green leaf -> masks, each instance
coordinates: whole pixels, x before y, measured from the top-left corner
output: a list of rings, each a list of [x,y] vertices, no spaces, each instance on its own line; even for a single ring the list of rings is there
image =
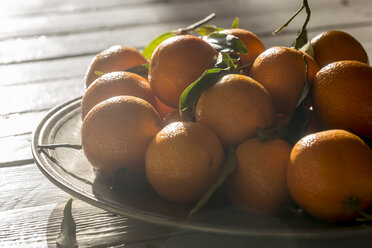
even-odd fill
[[[185,28],[181,28],[176,30],[166,32],[162,34],[150,42],[144,49],[142,53],[149,61],[151,58],[153,53],[158,45],[165,40],[174,36],[191,33],[196,30],[200,27],[204,25],[211,20],[216,16],[214,12],[206,17],[199,21],[190,25]],[[219,30],[219,28],[216,29]]]
[[[70,199],[66,204],[64,210],[64,214],[61,226],[61,232],[58,237],[57,240],[57,247],[66,248],[73,248],[78,247],[78,244],[76,238],[76,224],[72,215],[71,208],[73,199]]]
[[[216,83],[219,79],[221,77],[229,70],[227,69],[218,68],[214,68],[212,69],[206,70],[201,77],[200,77],[186,88],[183,92],[180,97],[179,104],[179,109],[180,115],[182,118],[182,113],[188,108],[193,106],[197,101],[204,90]]]
[[[146,78],[147,78],[149,70],[149,64],[144,64],[142,65],[136,66],[126,70],[126,71],[134,73]]]
[[[239,19],[240,18],[236,17],[233,22],[231,28],[234,29],[238,28],[239,23]]]
[[[223,53],[219,53],[217,59],[216,63],[214,67],[214,68],[229,69],[233,69],[237,68],[237,62],[241,60],[240,59],[238,55],[232,54]]]
[[[214,32],[207,36],[202,37],[206,41],[219,52],[228,53],[230,53],[247,54],[248,52],[243,42],[237,37],[233,35],[219,32]]]
[[[165,33],[164,33],[159,36],[153,40],[143,49],[142,53],[146,58],[150,60],[152,55],[154,51],[160,43],[167,39],[177,35],[172,31],[170,31]]]
[[[225,181],[228,176],[233,172],[236,167],[237,163],[237,159],[235,151],[231,146],[228,151],[227,155],[218,175],[216,180],[211,186],[201,199],[194,207],[189,213],[189,219],[193,216],[202,209],[202,208],[208,201],[213,194]]]
[[[294,42],[293,47],[294,49],[299,50],[309,42],[308,39],[307,35],[307,31],[306,28],[301,32],[299,33]]]
[[[298,50],[308,54],[312,57],[314,57],[314,53],[313,46],[312,46],[310,41],[307,41],[306,44],[305,44]]]
[[[206,36],[212,33],[217,31],[221,31],[225,29],[221,28],[220,28],[216,26],[212,25],[203,25],[203,26],[195,30],[198,34],[202,36]]]

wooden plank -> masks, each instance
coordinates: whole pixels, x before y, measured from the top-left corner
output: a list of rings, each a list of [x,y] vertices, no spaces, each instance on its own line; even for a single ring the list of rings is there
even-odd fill
[[[150,248],[169,247],[186,248],[193,247],[197,248],[212,247],[220,248],[229,247],[254,247],[269,248],[274,247],[283,248],[292,247],[311,248],[315,247],[324,248],[369,247],[371,241],[371,237],[366,237],[346,238],[340,237],[336,239],[295,239],[287,238],[279,239],[267,237],[268,238],[256,238],[210,234],[199,232],[192,232],[178,229],[174,229],[142,222],[133,219],[115,215],[87,204],[78,200],[73,200],[72,211],[77,227],[77,240],[80,247],[127,247],[132,248],[145,247]],[[55,247],[57,237],[60,231],[60,226],[63,214],[62,213],[66,201],[62,201],[51,204],[27,208],[5,211],[0,212],[0,247],[34,248]]]
[[[96,46],[91,48],[91,55],[44,61],[34,61],[29,63],[5,65],[0,66],[0,75],[2,75],[3,80],[1,80],[0,85],[22,84],[31,82],[32,83],[36,81],[55,80],[62,78],[81,77],[82,80],[89,63],[95,53],[105,49],[115,43],[108,41],[107,44],[96,44]],[[368,27],[352,28],[342,28],[356,37],[363,45],[366,49],[368,54],[372,57],[372,50],[371,46],[372,42],[372,38],[368,30],[370,29]],[[292,33],[284,32],[275,37],[258,35],[262,38],[267,48],[268,47],[278,44],[289,45],[294,38],[295,35]],[[324,27],[320,27],[310,32],[309,37],[313,37],[317,33],[328,29]],[[108,31],[105,35],[107,39],[112,37],[113,34],[109,35]],[[132,45],[139,44],[138,42],[133,41]],[[77,40],[73,45],[80,45]],[[165,27],[163,31],[159,29],[157,33],[165,31]],[[152,37],[148,37],[148,39],[152,39]],[[77,54],[79,51],[75,50]],[[142,42],[143,45],[146,42]]]
[[[14,136],[19,136],[19,135],[31,133],[35,128],[47,111],[41,111],[39,112],[24,113],[18,114],[19,113],[9,115],[7,116],[0,116],[0,138],[4,138]]]
[[[8,166],[12,166],[25,164],[33,162],[31,150],[31,133],[27,133],[20,135],[0,138],[0,167]]]
[[[17,63],[38,60],[45,60],[85,55],[93,55],[115,44],[123,44],[139,48],[143,47],[156,36],[163,32],[181,27],[186,26],[192,22],[191,20],[166,23],[158,23],[135,27],[133,26],[124,28],[109,30],[108,29],[95,32],[81,33],[59,36],[44,36],[12,40],[4,40],[0,42],[0,64]],[[346,30],[364,31],[370,28],[372,15],[362,14],[356,11],[361,11],[359,7],[355,10],[352,8],[339,8],[332,11],[333,18],[329,20],[329,8],[321,8],[318,12],[314,12],[314,17],[311,21],[309,30],[319,30],[336,28],[340,28],[348,24],[359,25],[359,27],[348,27]],[[288,17],[288,9],[280,11],[263,13],[252,8],[252,14],[241,18],[241,26],[247,28],[256,33],[264,40],[271,39],[270,34],[279,24],[284,22]],[[215,22],[218,25],[228,27],[232,20],[231,12],[227,18],[217,18]],[[296,32],[297,28],[301,26],[303,19],[297,18],[289,28],[292,33]],[[198,14],[198,19],[202,16],[208,15],[212,9],[208,8],[202,15],[203,10],[191,11]],[[241,6],[240,9],[246,9]]]
[[[34,163],[22,166],[0,168],[0,247],[46,247],[54,244],[60,229],[60,224],[63,216],[62,212],[65,204],[71,196],[58,188],[47,179],[38,169]],[[163,238],[171,234],[177,232],[172,229],[158,226],[141,222],[121,216],[116,215],[92,206],[79,200],[74,200],[73,205],[73,213],[77,226],[77,234],[79,243],[81,247],[89,247],[125,243],[134,243],[147,240]]]
[[[0,86],[8,86],[18,84],[33,84],[41,82],[50,82],[55,80],[68,79],[74,79],[79,80],[83,82],[84,76],[90,62],[93,58],[93,55],[89,55],[87,56],[83,56],[52,60],[44,61],[36,61],[27,63],[4,65],[0,65],[0,74],[2,78],[0,81]]]
[[[84,88],[84,83],[81,78],[75,79],[57,80],[50,82],[41,82],[33,84],[22,85],[6,86],[0,88],[0,99],[2,99],[2,103],[0,106],[0,116],[7,116],[11,114],[18,113],[37,112],[47,110],[61,103],[72,99],[82,95]]]
[[[99,9],[114,8],[133,5],[154,3],[159,2],[163,2],[167,0],[107,0],[103,1],[81,0],[77,1],[73,0],[66,0],[62,1],[54,0],[19,0],[15,1],[6,1],[2,3],[2,17],[21,16],[28,16],[46,14],[46,15],[55,14],[59,14],[75,12],[92,11]]]
[[[270,237],[264,238],[254,238],[237,236],[217,235],[198,232],[189,234],[171,236],[165,239],[153,240],[146,242],[129,245],[122,245],[114,246],[111,248],[126,247],[133,248],[142,247],[161,248],[159,247],[196,248],[203,248],[207,247],[222,248],[230,247],[239,248],[253,247],[264,248],[315,248],[338,248],[361,247],[369,247],[372,240],[368,237],[346,238],[340,237],[336,239],[307,239],[281,238],[274,238]]]
[[[58,188],[45,177],[34,163],[21,166],[9,167],[0,168],[0,212],[11,210],[33,207],[51,204],[58,202],[62,202],[68,200],[69,195]]]
[[[168,228],[141,222],[121,216],[114,215],[108,212],[92,206],[78,200],[74,200],[72,207],[72,211],[77,227],[77,238],[79,247],[107,247],[120,244],[130,244],[162,238],[165,238],[172,234],[178,234],[172,229]],[[34,207],[18,209],[0,212],[0,247],[34,248],[47,247],[55,247],[57,237],[59,233],[63,214],[63,209],[68,197],[66,199],[52,204],[38,206]]]
[[[207,1],[186,1],[174,3],[163,3],[129,6],[125,5],[93,12],[86,11],[82,12],[74,12],[62,15],[48,15],[47,21],[44,15],[38,15],[26,18],[22,17],[16,18],[9,18],[4,20],[3,27],[0,31],[0,39],[15,37],[43,35],[51,35],[81,32],[128,27],[132,26],[147,25],[153,23],[160,23],[173,22],[181,20],[192,22],[201,18],[207,14],[213,12],[217,13],[218,18],[222,18],[238,16],[242,18],[247,15],[249,20],[254,20],[258,15],[266,17],[275,13],[281,12],[286,14],[288,19],[290,11],[299,7],[298,1],[294,0],[275,2],[269,0],[257,2],[243,1],[236,1],[232,4],[219,0],[215,0],[212,5]],[[367,0],[352,1],[346,9],[339,0],[331,0],[326,2],[317,0],[310,3],[314,14],[326,9],[332,9],[337,13],[342,12],[344,15],[342,19],[335,17],[333,19],[339,22],[354,22],[372,20],[368,13],[368,9],[364,7],[368,4]],[[360,15],[354,16],[349,16],[354,12],[358,11]],[[140,14],[141,18],[137,18]]]

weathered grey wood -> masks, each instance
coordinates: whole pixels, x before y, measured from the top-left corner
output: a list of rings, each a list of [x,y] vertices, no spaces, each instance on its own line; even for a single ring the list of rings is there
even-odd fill
[[[0,168],[0,212],[12,210],[46,205],[65,201],[69,196],[68,194],[58,188],[45,177],[34,163],[26,165]]]
[[[216,12],[219,18],[238,16],[246,20],[254,20],[259,14],[266,18],[273,13],[284,12],[288,15],[292,9],[298,8],[300,4],[298,0],[290,0],[275,2],[268,0],[257,2],[241,1],[228,2],[219,0],[212,3],[205,1],[186,1],[174,3],[162,3],[142,5],[131,5],[125,4],[108,9],[105,8],[94,12],[85,11],[68,13],[63,15],[47,15],[48,22],[44,15],[38,15],[27,17],[9,18],[5,23],[0,31],[0,39],[18,36],[61,34],[93,31],[98,30],[119,28],[157,23],[172,22],[182,20],[194,21],[211,12]],[[339,22],[343,22],[347,21],[352,22],[371,20],[367,10],[360,7],[366,4],[367,0],[352,1],[347,9],[339,0],[330,0],[326,2],[317,0],[310,3],[314,13],[320,13],[323,9],[331,8],[335,9],[335,13],[353,13],[353,11],[359,11],[359,15],[352,19],[344,16],[341,20],[336,14],[333,19]]]
[[[77,227],[77,239],[80,247],[108,247],[112,245],[125,244],[130,244],[162,238],[163,239],[171,235],[176,235],[182,232],[164,227],[141,222],[121,216],[114,215],[108,212],[92,206],[78,200],[74,200],[72,206],[72,211]],[[4,211],[0,212],[0,247],[34,248],[55,247],[56,239],[59,233],[63,214],[63,209],[69,197],[65,197],[65,199],[60,199],[51,204],[46,204],[38,206]]]
[[[7,166],[21,165],[33,162],[31,150],[31,133],[28,133],[20,135],[0,138],[0,167]]]
[[[63,216],[62,212],[65,204],[71,196],[58,188],[47,179],[38,169],[35,164],[28,164],[28,165],[0,168],[0,247],[35,247],[46,247],[55,244],[55,240],[60,230],[60,224]],[[141,222],[121,216],[118,216],[75,199],[73,203],[73,213],[77,226],[77,232],[79,244],[83,247],[94,247],[124,243],[135,243],[139,240],[147,240],[163,238],[178,232],[172,229]]]
[[[0,65],[0,76],[1,74],[0,86],[6,86],[18,84],[32,84],[41,82],[52,82],[56,80],[66,79],[70,79],[74,78],[82,81],[89,64],[93,57],[93,55],[86,56],[72,57],[71,58],[51,60],[45,61],[32,61],[28,63],[15,64],[5,65]]]
[[[185,26],[191,23],[193,19],[198,19],[213,11],[213,6],[211,10],[207,4],[204,15],[202,10],[193,10],[192,13],[197,13],[199,18],[193,18],[189,19],[185,17],[174,22],[149,24],[137,27],[132,26],[118,29],[109,30],[109,28],[95,32],[81,33],[59,36],[43,36],[32,38],[28,38],[17,40],[4,40],[0,42],[0,64],[15,63],[28,61],[49,59],[94,54],[114,44],[123,44],[136,47],[143,47],[153,38],[165,31]],[[341,28],[341,26],[352,23],[357,26],[364,25],[371,25],[372,18],[367,12],[363,12],[363,7],[355,8],[346,8],[337,1],[334,5],[329,5],[314,11],[313,17],[309,25],[310,30],[317,30],[335,28]],[[289,9],[282,9],[279,11],[272,11],[266,6],[259,5],[264,12],[259,12],[260,8],[252,8],[252,13],[242,17],[241,26],[249,29],[261,35],[268,35],[289,17]],[[227,27],[229,26],[232,20],[233,10],[228,17],[221,17],[216,19],[215,23]],[[291,26],[289,30],[294,32],[301,26],[303,19],[297,18]],[[329,19],[329,12],[326,10],[332,8],[332,19]],[[249,9],[238,5],[237,11],[241,9],[249,11]],[[169,12],[169,9],[164,8],[164,15]],[[226,11],[230,7],[226,5]],[[184,9],[181,13],[185,13]]]
[[[133,5],[154,3],[167,1],[165,0],[108,0],[102,1],[80,0],[79,1],[69,0],[60,1],[56,0],[19,0],[15,1],[6,1],[2,3],[2,16],[10,17],[15,16],[25,16],[46,14],[49,15],[53,14],[55,15],[73,12],[94,11],[98,9],[115,8],[125,6],[129,6]]]
[[[17,114],[12,114],[5,117],[4,116],[0,116],[0,138],[5,138],[13,136],[19,136],[19,135],[31,133],[35,128],[47,111],[41,111],[39,112],[33,112]],[[27,125],[24,124],[27,123]]]
[[[58,80],[47,82],[41,82],[33,84],[22,85],[6,86],[0,88],[0,99],[2,99],[2,103],[0,106],[0,116],[6,116],[15,113],[37,112],[47,110],[62,102],[75,98],[83,94],[84,88],[83,78],[74,79]]]

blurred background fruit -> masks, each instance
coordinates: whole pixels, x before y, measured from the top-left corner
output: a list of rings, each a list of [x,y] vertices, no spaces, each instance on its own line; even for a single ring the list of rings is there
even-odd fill
[[[338,128],[345,129],[362,136],[372,137],[372,68],[364,63],[356,61],[342,61],[332,63],[321,69],[314,79],[314,83],[312,89],[312,100],[314,111],[320,123],[326,128]]]
[[[103,75],[97,79],[88,87],[83,96],[81,106],[82,104],[82,117],[84,118],[91,108],[100,102],[107,99],[115,96],[126,95],[135,96],[143,99],[150,103],[152,106],[156,107],[156,101],[153,95],[148,81],[144,78],[136,74],[128,72],[112,72]]]
[[[348,60],[356,60],[368,64],[368,56],[365,50],[361,44],[353,37],[349,34],[345,32],[336,30],[328,31],[319,34],[312,39],[311,40],[311,44],[313,48],[315,62],[316,61],[321,69],[323,67],[330,63],[339,61]]]
[[[157,47],[152,56],[149,71],[149,81],[154,94],[165,104],[170,107],[177,109],[179,102],[179,98],[184,90],[204,73],[204,71],[213,67],[217,58],[217,51],[205,41],[197,37],[189,35],[180,35],[168,39],[164,41]]]
[[[101,52],[94,57],[89,66],[85,76],[85,84],[86,88],[96,79],[100,76],[95,73],[96,70],[103,73],[107,73],[115,71],[124,71],[133,67],[148,63],[148,60],[144,57],[140,51],[133,47],[125,46],[115,45]]]
[[[289,190],[293,198],[297,204],[311,215],[321,220],[332,222],[349,221],[357,217],[359,214],[347,207],[347,201],[356,196],[358,207],[364,211],[368,208],[372,206],[372,186],[371,182],[372,174],[372,150],[357,136],[349,132],[337,129],[320,132],[306,136],[296,143],[291,152],[287,173],[287,181]]]
[[[192,122],[174,122],[163,128],[150,143],[146,151],[146,176],[150,184],[161,197],[174,202],[185,203],[192,203],[198,201],[204,194],[216,179],[224,159],[224,152],[221,143],[215,134],[208,128],[198,123]]]
[[[220,139],[224,146],[236,146],[245,140],[256,135],[257,128],[264,128],[269,127],[273,124],[275,117],[275,113],[273,103],[271,97],[264,87],[256,81],[244,75],[234,74],[230,74],[223,77],[214,85],[203,92],[198,101],[196,106],[195,117],[196,121],[205,125],[212,129]]]
[[[142,99],[131,96],[117,96],[106,100],[94,106],[85,118],[82,124],[81,131],[82,144],[85,155],[94,168],[95,168],[105,175],[112,176],[116,170],[122,167],[138,172],[144,172],[145,166],[144,160],[146,148],[161,128],[161,122],[159,117],[152,105]]]

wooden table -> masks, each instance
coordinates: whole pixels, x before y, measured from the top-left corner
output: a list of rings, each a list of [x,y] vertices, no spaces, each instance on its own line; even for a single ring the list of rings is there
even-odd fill
[[[0,247],[55,247],[64,205],[71,196],[58,188],[43,175],[34,163],[30,147],[32,132],[40,120],[52,107],[81,95],[84,89],[83,76],[90,61],[95,54],[115,44],[121,44],[142,48],[153,38],[164,31],[186,26],[215,11],[217,18],[211,23],[228,28],[236,16],[240,18],[240,27],[253,31],[261,38],[267,48],[276,45],[290,45],[298,28],[302,25],[305,15],[301,15],[279,36],[272,37],[271,32],[286,20],[301,4],[301,0],[264,0],[260,1],[238,0],[187,0],[91,0],[19,0],[1,2],[0,56]],[[77,237],[80,247],[274,247],[371,247],[372,236],[354,239],[312,241],[308,240],[295,240],[253,239],[246,237],[232,237],[180,230],[149,224],[102,210],[76,199],[73,204],[73,212],[77,225]],[[350,33],[362,43],[371,58],[372,55],[372,0],[311,0],[312,16],[309,26],[309,37],[324,30],[341,29]]]

